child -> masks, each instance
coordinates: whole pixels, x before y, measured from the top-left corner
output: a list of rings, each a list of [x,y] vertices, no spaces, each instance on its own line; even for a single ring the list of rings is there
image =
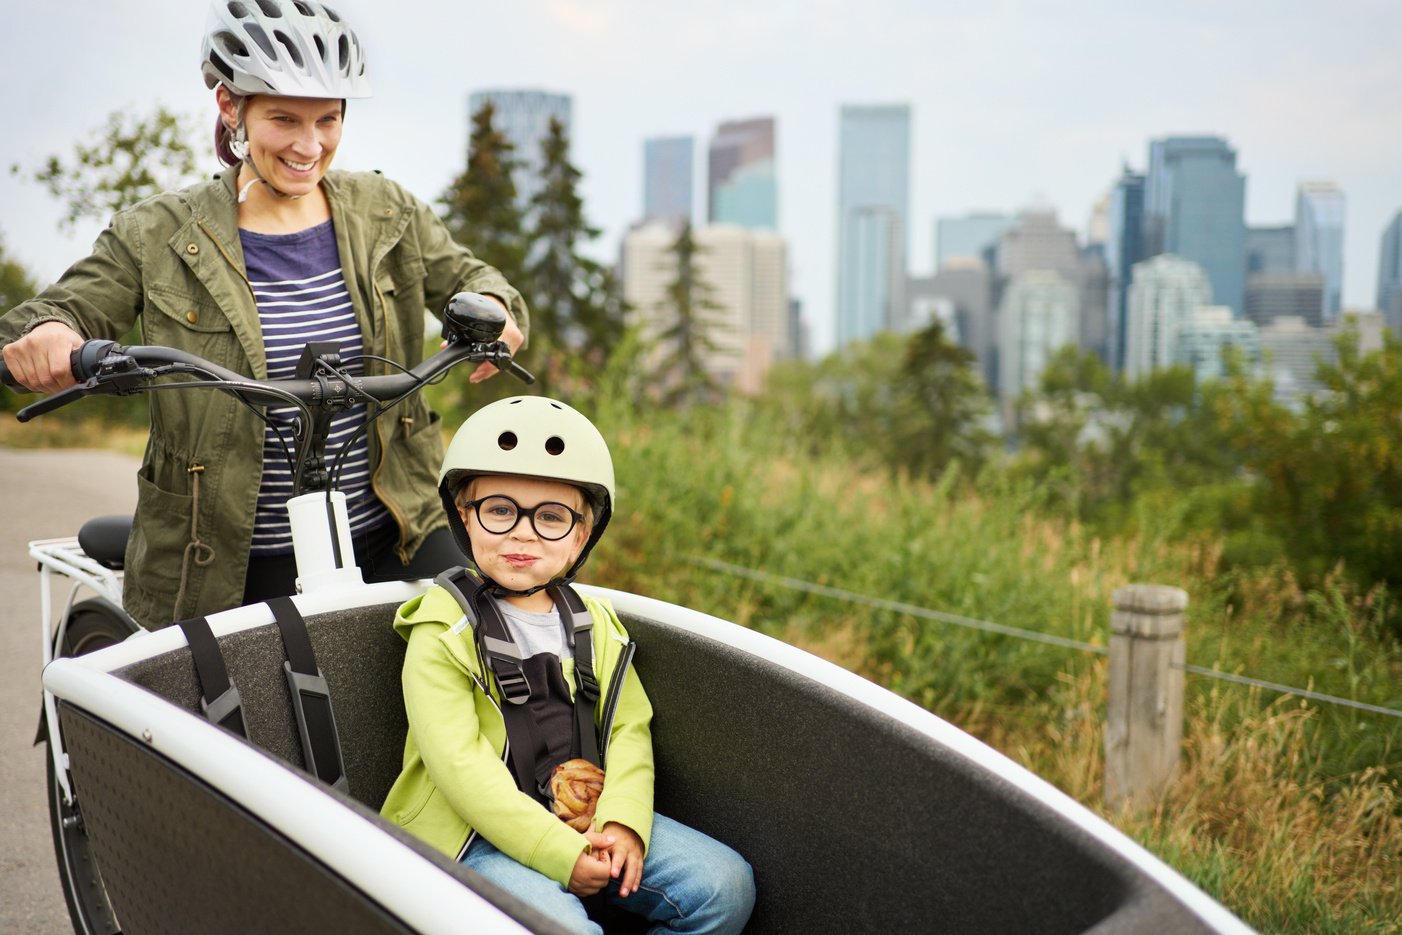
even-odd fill
[[[540,397],[519,397],[487,405],[462,424],[447,451],[438,486],[455,538],[476,566],[439,577],[439,586],[400,607],[394,627],[409,642],[402,676],[409,727],[402,770],[381,811],[386,817],[578,932],[600,933],[580,899],[596,894],[673,932],[740,932],[755,899],[751,868],[736,852],[702,833],[654,813],[650,703],[634,670],[629,636],[607,601],[581,598],[568,586],[609,523],[615,498],[612,462],[605,440],[586,418],[564,404]]]

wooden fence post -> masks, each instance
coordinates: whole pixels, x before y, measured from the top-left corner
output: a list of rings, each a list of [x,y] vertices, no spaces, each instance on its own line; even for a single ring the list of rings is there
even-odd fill
[[[1148,584],[1133,584],[1114,590],[1111,624],[1108,706],[1106,732],[1105,801],[1112,810],[1128,806],[1139,812],[1153,805],[1164,790],[1177,765],[1182,740],[1185,648],[1183,619],[1189,596],[1180,588]]]

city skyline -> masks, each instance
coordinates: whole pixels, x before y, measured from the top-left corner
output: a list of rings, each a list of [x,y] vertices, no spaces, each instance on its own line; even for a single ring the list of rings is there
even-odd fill
[[[381,170],[431,203],[460,168],[467,129],[461,116],[470,92],[495,87],[543,88],[573,96],[575,147],[589,219],[605,230],[589,252],[611,262],[627,226],[641,215],[642,140],[652,136],[689,135],[704,141],[719,122],[758,113],[775,115],[781,234],[790,240],[794,294],[803,304],[818,352],[833,346],[839,110],[845,104],[908,102],[911,108],[912,160],[908,251],[911,275],[932,274],[935,219],[987,210],[1011,215],[1034,203],[1048,204],[1081,235],[1092,206],[1111,188],[1125,162],[1143,172],[1149,140],[1178,135],[1220,135],[1238,154],[1238,168],[1247,180],[1245,222],[1250,227],[1290,224],[1301,181],[1333,180],[1347,197],[1343,306],[1372,308],[1376,296],[1380,237],[1402,202],[1402,130],[1385,118],[1402,102],[1402,68],[1387,39],[1402,30],[1402,9],[1355,1],[1326,12],[1303,2],[1283,2],[1267,12],[1190,3],[1172,10],[1140,11],[1083,1],[1047,10],[1029,3],[974,10],[944,3],[776,4],[761,10],[725,1],[703,19],[634,2],[536,2],[471,13],[432,1],[389,8],[359,0],[339,3],[369,49],[375,98],[352,103],[338,166]],[[115,109],[147,114],[158,103],[213,124],[213,106],[194,65],[205,13],[200,4],[153,0],[138,21],[118,6],[95,4],[78,18],[41,5],[19,9],[0,46],[0,68],[22,92],[6,96],[0,114],[17,132],[0,141],[0,166],[32,165],[87,138]],[[84,221],[71,236],[54,229],[62,209],[41,188],[0,172],[0,231],[9,254],[46,281],[84,253],[101,224]],[[518,35],[515,42],[478,41],[478,36]]]

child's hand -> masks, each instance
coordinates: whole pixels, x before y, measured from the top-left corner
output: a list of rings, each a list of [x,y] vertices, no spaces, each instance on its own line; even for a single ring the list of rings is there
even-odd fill
[[[615,838],[596,832],[585,832],[584,835],[590,846],[589,850],[582,852],[577,859],[571,874],[568,887],[569,892],[580,897],[592,895],[605,887],[609,883],[611,866],[608,850],[615,845]]]
[[[641,839],[631,828],[615,822],[605,823],[602,832],[614,842],[609,853],[610,860],[609,875],[620,880],[619,897],[625,898],[637,890],[640,882],[644,858],[644,849]]]

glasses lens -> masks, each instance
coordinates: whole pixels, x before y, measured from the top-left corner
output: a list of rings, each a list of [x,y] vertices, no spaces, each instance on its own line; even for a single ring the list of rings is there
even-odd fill
[[[519,513],[518,508],[514,501],[505,497],[488,497],[477,502],[477,516],[483,527],[489,532],[500,534],[508,532],[517,524]]]
[[[554,503],[543,503],[534,508],[533,521],[537,534],[548,540],[558,540],[569,534],[575,523],[574,515],[564,504]]]

